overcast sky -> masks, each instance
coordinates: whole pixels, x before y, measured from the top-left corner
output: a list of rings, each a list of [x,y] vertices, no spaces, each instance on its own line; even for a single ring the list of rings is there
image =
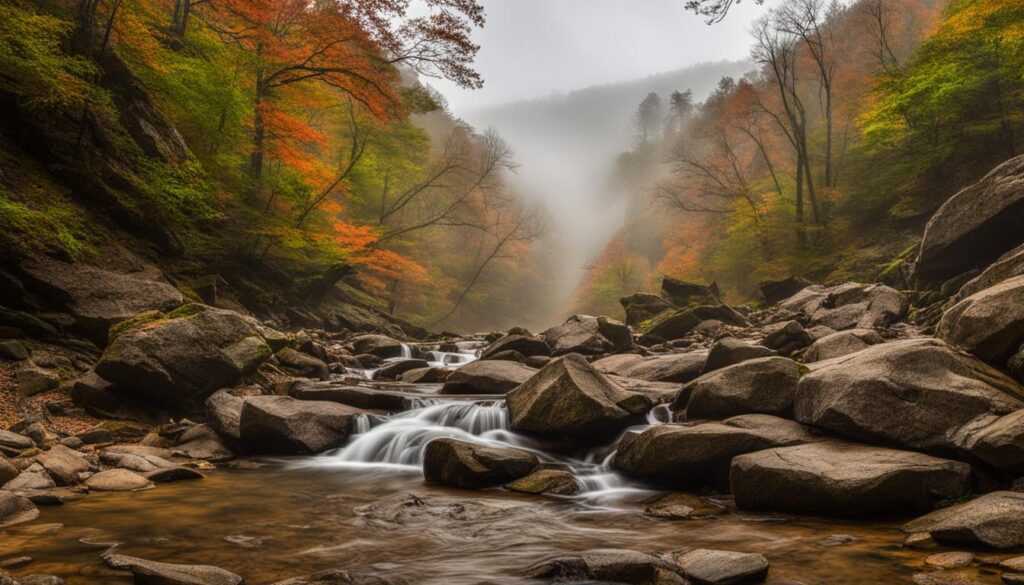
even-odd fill
[[[766,10],[749,0],[741,3],[723,22],[708,27],[700,17],[683,10],[684,0],[481,0],[487,11],[487,26],[474,36],[481,47],[476,66],[486,80],[484,90],[469,91],[442,80],[428,80],[448,98],[454,111],[567,91],[593,85],[638,78],[700,62],[747,58],[749,51],[749,32],[751,21]]]

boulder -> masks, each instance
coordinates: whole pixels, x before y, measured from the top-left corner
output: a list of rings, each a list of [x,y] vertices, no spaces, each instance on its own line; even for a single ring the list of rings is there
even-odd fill
[[[1017,474],[1024,473],[1024,409],[999,418],[989,424],[966,433],[965,437],[962,441],[962,448],[978,459],[996,468],[1008,470]]]
[[[39,516],[39,512],[35,505],[28,499],[17,495],[9,491],[0,490],[0,528],[33,520]]]
[[[766,558],[759,554],[707,549],[696,549],[667,554],[668,558],[681,568],[687,579],[694,585],[739,585],[762,582],[766,580],[769,569],[769,564]]]
[[[300,376],[320,379],[325,381],[330,375],[330,370],[325,362],[315,357],[295,350],[289,347],[286,347],[274,354],[282,366]]]
[[[13,432],[5,430],[0,430],[0,452],[8,455],[15,456],[28,449],[35,447],[34,441],[29,437]]]
[[[738,507],[745,510],[766,510],[817,515],[856,517],[912,513],[931,510],[941,500],[963,497],[971,490],[971,467],[967,464],[916,453],[836,441],[825,441],[802,445],[778,448],[738,456],[732,461],[730,483]]]
[[[60,304],[91,337],[100,341],[105,340],[110,326],[147,311],[168,311],[185,302],[180,292],[165,279],[159,269],[134,257],[129,260],[131,265],[121,269],[112,269],[80,263],[69,263],[43,256],[39,256],[21,264],[22,271],[39,287]]]
[[[773,305],[789,298],[795,295],[809,286],[813,286],[813,283],[801,277],[795,275],[783,280],[761,282],[759,286],[761,293],[768,305]]]
[[[583,491],[581,484],[572,473],[564,470],[550,469],[541,469],[521,478],[506,484],[505,488],[511,491],[539,495],[555,495],[570,496],[577,495]]]
[[[650,398],[642,394],[625,390],[595,370],[582,356],[571,354],[553,361],[505,396],[513,430],[554,435],[586,440],[601,440],[613,436],[647,413],[653,404]]]
[[[125,453],[121,453],[105,450],[100,453],[100,461],[106,465],[123,468],[140,473],[146,473],[160,469],[174,467],[174,464],[162,458],[152,455]]]
[[[204,424],[200,424],[193,427],[181,435],[175,451],[190,458],[214,462],[228,461],[235,458],[235,453],[212,427]]]
[[[1007,363],[1007,372],[1019,382],[1024,383],[1024,344],[1015,355],[1010,358]]]
[[[531,378],[538,371],[525,365],[515,362],[499,360],[486,360],[473,362],[462,366],[449,374],[441,390],[441,394],[477,394],[494,395],[505,394]]]
[[[780,304],[778,309],[784,314],[798,314],[811,326],[823,325],[838,331],[857,328],[862,329],[882,328],[897,322],[905,316],[909,307],[908,299],[902,293],[885,285],[850,282],[830,287],[816,285],[806,288]]]
[[[333,402],[305,401],[283,396],[253,396],[245,399],[240,416],[240,444],[245,451],[255,454],[314,454],[343,445],[350,431],[352,418],[365,412],[359,409]]]
[[[540,339],[524,335],[506,335],[488,346],[480,355],[481,360],[491,359],[496,355],[503,352],[512,351],[517,352],[524,357],[541,356],[551,356],[551,349],[546,342]]]
[[[70,486],[79,483],[81,475],[93,469],[93,465],[78,452],[58,444],[37,457],[37,461],[59,486]]]
[[[670,277],[663,277],[661,289],[664,298],[676,306],[681,307],[692,305],[709,305],[720,304],[721,295],[717,284],[706,285],[681,281]]]
[[[154,483],[165,483],[177,481],[204,479],[204,475],[193,468],[180,466],[174,466],[157,469],[143,474],[146,479]]]
[[[54,371],[37,367],[32,366],[21,368],[14,373],[17,381],[17,392],[22,396],[28,397],[55,389],[59,387],[61,383],[60,375]]]
[[[375,334],[368,334],[354,337],[348,342],[353,348],[353,355],[366,354],[370,354],[382,358],[402,357],[407,351],[403,343],[387,336]]]
[[[399,376],[399,380],[405,383],[412,384],[434,384],[443,383],[451,372],[445,368],[431,367],[426,367],[424,368],[417,368],[404,372]]]
[[[915,263],[916,276],[923,281],[941,281],[976,267],[983,267],[1021,243],[1020,226],[1024,224],[1024,156],[1018,156],[998,166],[977,183],[964,189],[946,201],[931,218],[926,227]]]
[[[19,470],[11,464],[5,456],[0,455],[0,486],[2,486],[19,475]]]
[[[15,361],[26,360],[29,356],[29,351],[21,341],[12,339],[0,341],[0,359]]]
[[[542,579],[549,582],[590,583],[614,583],[636,585],[688,585],[687,581],[681,574],[681,569],[673,563],[655,556],[630,550],[599,550],[561,556],[541,562],[528,569],[527,576],[534,579]]]
[[[698,377],[707,359],[707,352],[698,350],[690,352],[656,356],[634,363],[622,376],[646,381],[682,383],[688,382]]]
[[[109,491],[113,492],[130,491],[136,491],[153,488],[153,483],[149,479],[132,471],[125,469],[114,468],[99,472],[91,476],[86,480],[85,484],[90,490],[97,491]]]
[[[241,585],[243,581],[242,577],[217,567],[201,565],[187,565],[163,563],[123,555],[109,554],[104,557],[106,564],[112,568],[131,571],[136,583],[151,585]]]
[[[271,355],[269,347],[248,319],[231,311],[193,304],[185,306],[167,315],[150,315],[148,319],[139,319],[125,327],[107,347],[95,368],[97,374],[139,399],[181,410],[192,404],[204,401],[213,391],[234,384],[253,371]]]
[[[1024,546],[1024,493],[1001,491],[987,494],[965,503],[938,510],[905,524],[902,528],[907,533],[928,532],[936,542],[952,546],[984,546],[999,549],[1016,549]]]
[[[420,359],[400,359],[386,364],[385,364],[374,373],[374,379],[389,380],[396,380],[403,374],[409,371],[429,367],[428,361]]]
[[[645,322],[640,326],[640,330],[644,333],[643,342],[649,345],[683,338],[703,323],[712,320],[738,326],[747,326],[747,322],[741,315],[726,305],[703,305],[694,307],[665,312],[650,320]]]
[[[492,447],[449,438],[437,438],[427,444],[424,455],[423,471],[426,481],[454,487],[478,489],[500,485],[527,476],[537,468],[539,461],[535,455],[527,451],[509,448]]]
[[[642,323],[653,318],[659,314],[674,307],[674,306],[662,298],[656,295],[645,293],[636,293],[620,299],[620,303],[624,309],[626,317],[625,323],[629,326],[636,328]]]
[[[919,450],[948,450],[960,448],[963,430],[1023,408],[1024,388],[1008,377],[973,357],[957,351],[938,339],[911,339],[875,345],[854,354],[819,363],[815,369],[800,380],[794,403],[794,417],[800,422],[828,430],[859,441],[888,443]]]
[[[703,374],[729,366],[737,364],[744,361],[777,355],[775,351],[761,345],[744,342],[731,337],[727,337],[715,342],[711,347],[701,372]]]
[[[563,325],[548,329],[541,334],[551,349],[554,356],[560,356],[572,353],[587,355],[598,355],[623,351],[632,347],[632,334],[626,325],[609,317],[599,316],[576,315],[569,318]]]
[[[237,445],[240,438],[240,425],[241,415],[244,399],[233,394],[227,389],[222,389],[211,395],[205,402],[205,407],[207,424],[223,438],[232,445]]]
[[[822,434],[814,429],[788,419],[765,414],[746,414],[725,419],[722,423],[729,426],[755,432],[768,439],[779,446],[790,446],[826,440]]]
[[[638,354],[630,353],[625,354],[615,354],[594,361],[590,364],[599,372],[608,375],[613,374],[622,376],[626,376],[632,367],[645,361],[645,357]]]
[[[791,321],[770,325],[765,330],[766,335],[760,344],[773,350],[782,355],[789,355],[800,349],[806,347],[812,343],[811,337],[799,322]]]
[[[869,329],[853,329],[834,333],[823,337],[814,342],[803,355],[803,363],[811,363],[845,356],[884,342],[880,335],[876,331]]]
[[[688,419],[723,419],[731,416],[752,413],[775,414],[785,414],[791,411],[798,384],[806,368],[790,359],[782,357],[766,357],[747,361],[708,373],[687,384],[679,393],[672,406],[673,411],[685,411]]]
[[[673,423],[653,426],[640,433],[628,433],[620,440],[612,463],[613,467],[626,475],[673,487],[724,486],[727,482],[730,464],[734,456],[779,446],[777,442],[759,432],[726,425],[721,423],[710,422],[694,425]]]
[[[705,498],[681,492],[672,492],[660,497],[645,508],[644,514],[651,517],[668,520],[686,520],[716,517],[727,512],[726,507],[709,498]]]
[[[1024,275],[1024,243],[1009,251],[987,267],[978,275],[964,284],[958,291],[955,300],[966,298],[1011,278]]]
[[[1017,352],[1024,340],[1024,276],[1019,276],[1002,282],[962,300],[944,313],[937,329],[937,336],[974,354],[990,363],[1002,366]]]

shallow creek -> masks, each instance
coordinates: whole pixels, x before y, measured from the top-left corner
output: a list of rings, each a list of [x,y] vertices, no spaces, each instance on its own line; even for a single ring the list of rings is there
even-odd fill
[[[734,512],[711,519],[667,522],[642,515],[645,505],[660,494],[624,480],[605,466],[606,452],[580,453],[575,457],[553,456],[531,439],[508,431],[508,415],[501,401],[431,397],[437,386],[423,386],[409,389],[422,396],[412,410],[389,417],[365,417],[357,421],[357,432],[342,449],[316,457],[258,461],[254,468],[209,471],[205,480],[166,484],[138,493],[99,493],[56,507],[44,507],[38,521],[0,531],[0,560],[26,556],[34,559],[13,574],[50,573],[64,577],[70,585],[131,582],[107,569],[98,556],[114,545],[120,553],[166,562],[216,565],[237,573],[257,585],[337,567],[395,583],[437,584],[530,583],[522,574],[532,564],[560,554],[595,549],[621,548],[656,553],[695,546],[757,552],[770,559],[772,581],[798,580],[809,585],[908,583],[930,553],[902,548],[898,521],[847,522]],[[571,468],[585,487],[585,493],[571,499],[512,494],[500,490],[462,491],[424,484],[420,468],[423,445],[440,435],[536,450],[547,462]],[[961,572],[984,584],[1000,582],[995,575],[967,568]]]

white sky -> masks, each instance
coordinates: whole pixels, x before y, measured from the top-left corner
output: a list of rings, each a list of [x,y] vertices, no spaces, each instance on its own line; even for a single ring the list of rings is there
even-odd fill
[[[478,71],[484,76],[485,88],[474,91],[462,89],[447,81],[426,80],[447,97],[456,115],[464,110],[612,82],[639,78],[701,62],[742,59],[749,55],[750,23],[767,9],[747,0],[736,6],[723,22],[708,27],[702,18],[683,10],[684,0],[481,0],[487,12],[487,25],[473,36],[481,48],[476,62]]]

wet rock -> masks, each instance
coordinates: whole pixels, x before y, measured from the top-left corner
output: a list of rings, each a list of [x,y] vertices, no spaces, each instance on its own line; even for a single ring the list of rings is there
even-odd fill
[[[448,376],[441,391],[442,394],[483,394],[492,395],[505,394],[531,378],[538,371],[525,365],[515,362],[491,360],[473,362],[460,367]]]
[[[587,355],[598,355],[628,350],[632,345],[632,334],[625,324],[604,316],[597,317],[584,315],[576,315],[571,317],[562,325],[544,331],[541,335],[552,350],[552,356],[560,356],[572,353]]]
[[[744,326],[748,323],[742,316],[726,305],[707,305],[665,312],[641,325],[640,329],[644,334],[642,342],[646,345],[681,339],[693,331],[704,322],[713,320],[738,326]]]
[[[256,396],[245,399],[240,418],[240,443],[247,452],[263,454],[313,454],[341,446],[348,437],[352,417],[364,412],[359,409],[331,402],[305,401],[283,396]]]
[[[517,449],[483,446],[479,444],[447,438],[439,438],[429,442],[425,449],[423,466],[424,476],[427,481],[455,487],[477,489],[500,485],[528,475],[534,471],[539,464],[537,457],[530,452]]]
[[[627,475],[674,487],[692,487],[704,485],[721,486],[727,484],[730,464],[734,456],[779,446],[775,441],[757,432],[719,423],[705,423],[695,425],[673,424],[656,425],[640,433],[628,433],[620,440],[611,466]]]
[[[558,495],[569,496],[576,495],[582,492],[582,486],[572,473],[563,470],[543,469],[534,472],[529,475],[508,483],[504,487],[511,491],[539,495]]]
[[[987,494],[965,503],[938,510],[903,525],[903,530],[910,533],[927,532],[939,543],[954,546],[985,546],[1000,549],[1012,549],[1024,546],[1024,493],[1000,491]]]
[[[112,568],[132,571],[136,583],[144,583],[154,585],[240,585],[244,582],[241,577],[218,567],[199,565],[187,565],[163,563],[123,555],[111,554],[104,557],[104,561]]]
[[[625,312],[626,318],[625,322],[628,326],[635,327],[665,311],[674,308],[671,304],[662,298],[656,295],[645,293],[634,293],[636,294],[621,298],[620,303],[623,307]]]
[[[193,427],[181,435],[175,451],[183,454],[188,457],[213,462],[227,461],[235,458],[235,453],[212,427],[204,424],[200,424]]]
[[[573,582],[624,583],[634,585],[684,585],[688,582],[681,576],[679,567],[670,562],[652,555],[626,550],[599,550],[557,557],[537,564],[527,570],[527,576],[536,579],[543,579],[549,582]]]
[[[29,499],[16,495],[10,491],[0,490],[0,528],[33,520],[39,516],[39,511]]]
[[[207,424],[223,438],[232,445],[237,445],[240,438],[240,420],[244,399],[231,393],[227,389],[222,389],[211,395],[205,402],[205,408]]]
[[[355,336],[349,342],[353,348],[353,353],[357,356],[360,354],[370,354],[380,358],[402,357],[405,351],[402,342],[396,340],[387,336],[375,334]]]
[[[409,398],[401,393],[387,391],[361,386],[353,386],[337,384],[332,384],[328,386],[298,385],[292,389],[291,395],[296,398],[302,400],[335,402],[363,409],[395,412],[408,409],[409,403]]]
[[[243,376],[252,372],[271,355],[269,347],[248,319],[234,312],[194,304],[185,306],[167,315],[154,315],[152,320],[143,320],[125,328],[106,349],[95,369],[97,374],[140,399],[181,410],[187,404],[204,401],[214,390],[235,384]]]
[[[93,467],[87,459],[80,453],[61,445],[54,445],[51,449],[38,456],[37,462],[43,466],[47,472],[58,485],[65,486],[74,485],[80,482],[80,476],[84,473],[90,471]]]
[[[374,373],[374,379],[387,380],[397,380],[402,374],[415,369],[420,369],[429,367],[428,361],[420,359],[403,359],[385,364]]]
[[[867,442],[885,441],[913,449],[950,449],[960,447],[964,428],[1024,408],[1020,396],[1024,395],[1024,388],[1008,377],[972,357],[954,350],[938,339],[912,339],[876,345],[851,355],[825,362],[800,380],[794,405],[794,415],[797,421]]]
[[[760,583],[766,580],[769,569],[768,561],[764,556],[757,554],[705,549],[698,549],[666,555],[680,567],[689,581],[695,585],[738,585],[752,583]]]
[[[691,381],[699,376],[707,358],[707,352],[701,351],[692,351],[692,352],[672,354],[645,359],[632,365],[624,375],[631,378],[655,382],[666,382],[683,383]]]
[[[701,373],[705,374],[719,369],[753,359],[774,356],[776,352],[763,346],[744,342],[731,337],[726,337],[714,343],[711,347]]]
[[[698,304],[711,305],[720,303],[720,292],[717,284],[707,285],[682,281],[669,277],[663,277],[661,291],[665,299],[677,306],[682,307]]]
[[[285,347],[276,353],[275,356],[283,367],[300,376],[325,380],[330,377],[330,371],[326,363],[322,360],[289,347]]]
[[[789,355],[811,344],[812,340],[810,336],[799,322],[795,321],[786,322],[772,325],[766,329],[767,336],[760,342],[765,346],[783,355]]]
[[[974,554],[969,552],[946,552],[932,555],[926,558],[924,562],[926,565],[942,569],[953,569],[966,567],[971,565],[974,560]]]
[[[937,336],[976,355],[992,364],[1003,365],[1024,344],[1024,276],[1017,276],[964,299],[945,312],[937,328]]]
[[[811,326],[823,325],[838,331],[849,329],[875,329],[885,327],[902,319],[910,306],[905,295],[888,286],[876,284],[868,285],[852,282],[830,287],[816,285],[806,288],[779,305],[779,313],[800,315]]]
[[[32,396],[55,389],[60,386],[61,380],[59,374],[53,371],[37,367],[26,367],[17,370],[15,374],[17,382],[17,390],[20,395],[27,397]]]
[[[127,491],[137,491],[152,488],[154,484],[145,477],[134,472],[124,469],[116,468],[99,472],[91,476],[85,481],[85,485],[91,490],[96,491],[110,491],[114,492]]]
[[[529,337],[525,335],[506,335],[488,346],[481,354],[480,359],[484,360],[493,359],[495,355],[508,351],[512,351],[517,352],[525,358],[535,356],[551,356],[551,349],[545,341],[534,337]]]
[[[975,267],[987,265],[1004,253],[1020,244],[1019,230],[1024,218],[1024,157],[1016,157],[1000,165],[977,183],[961,191],[946,201],[932,217],[926,227],[915,264],[916,276],[925,281],[940,281]]]
[[[124,270],[109,269],[80,263],[69,263],[46,257],[40,256],[21,264],[21,269],[63,306],[93,338],[104,340],[111,325],[129,319],[142,312],[153,310],[169,310],[182,304],[184,300],[180,292],[165,280],[159,269],[143,262],[134,256],[129,259],[131,265]]]
[[[399,380],[405,383],[412,384],[432,384],[443,383],[447,378],[449,374],[449,370],[443,368],[427,367],[413,369],[405,372],[399,376]]]
[[[164,483],[188,480],[205,479],[204,475],[195,469],[178,466],[164,468],[158,469],[145,473],[144,477],[148,480],[154,483]]]
[[[644,514],[656,518],[670,520],[686,520],[715,517],[727,512],[725,507],[708,499],[681,492],[672,492],[659,498],[645,508]]]
[[[803,357],[804,363],[811,363],[845,356],[857,352],[884,341],[876,331],[868,329],[853,329],[828,335],[817,340],[808,348]]]
[[[571,354],[553,361],[505,396],[511,420],[511,427],[515,430],[587,440],[603,439],[616,434],[648,411],[653,405],[651,399],[642,394],[625,390],[598,372],[581,356]]]
[[[29,355],[29,351],[21,341],[15,340],[5,340],[0,342],[0,359],[4,359],[14,361],[18,361],[28,359]]]
[[[799,276],[795,275],[783,280],[771,281],[767,281],[760,283],[759,288],[767,304],[772,305],[776,304],[795,295],[809,286],[813,286],[813,283]]]
[[[0,430],[0,453],[5,453],[12,456],[15,456],[28,449],[35,447],[35,443],[30,438],[20,434],[5,430]]]
[[[774,414],[785,414],[791,410],[799,381],[806,369],[791,359],[780,357],[767,357],[747,361],[706,374],[686,385],[680,392],[672,406],[676,412],[685,410],[689,419],[721,419],[736,415],[753,413]]]
[[[961,497],[969,493],[971,486],[971,469],[967,464],[916,453],[835,441],[828,441],[768,450],[739,456],[732,461],[730,484],[738,507],[745,510],[766,510],[834,516],[852,516],[902,514],[931,510],[939,500]]]

